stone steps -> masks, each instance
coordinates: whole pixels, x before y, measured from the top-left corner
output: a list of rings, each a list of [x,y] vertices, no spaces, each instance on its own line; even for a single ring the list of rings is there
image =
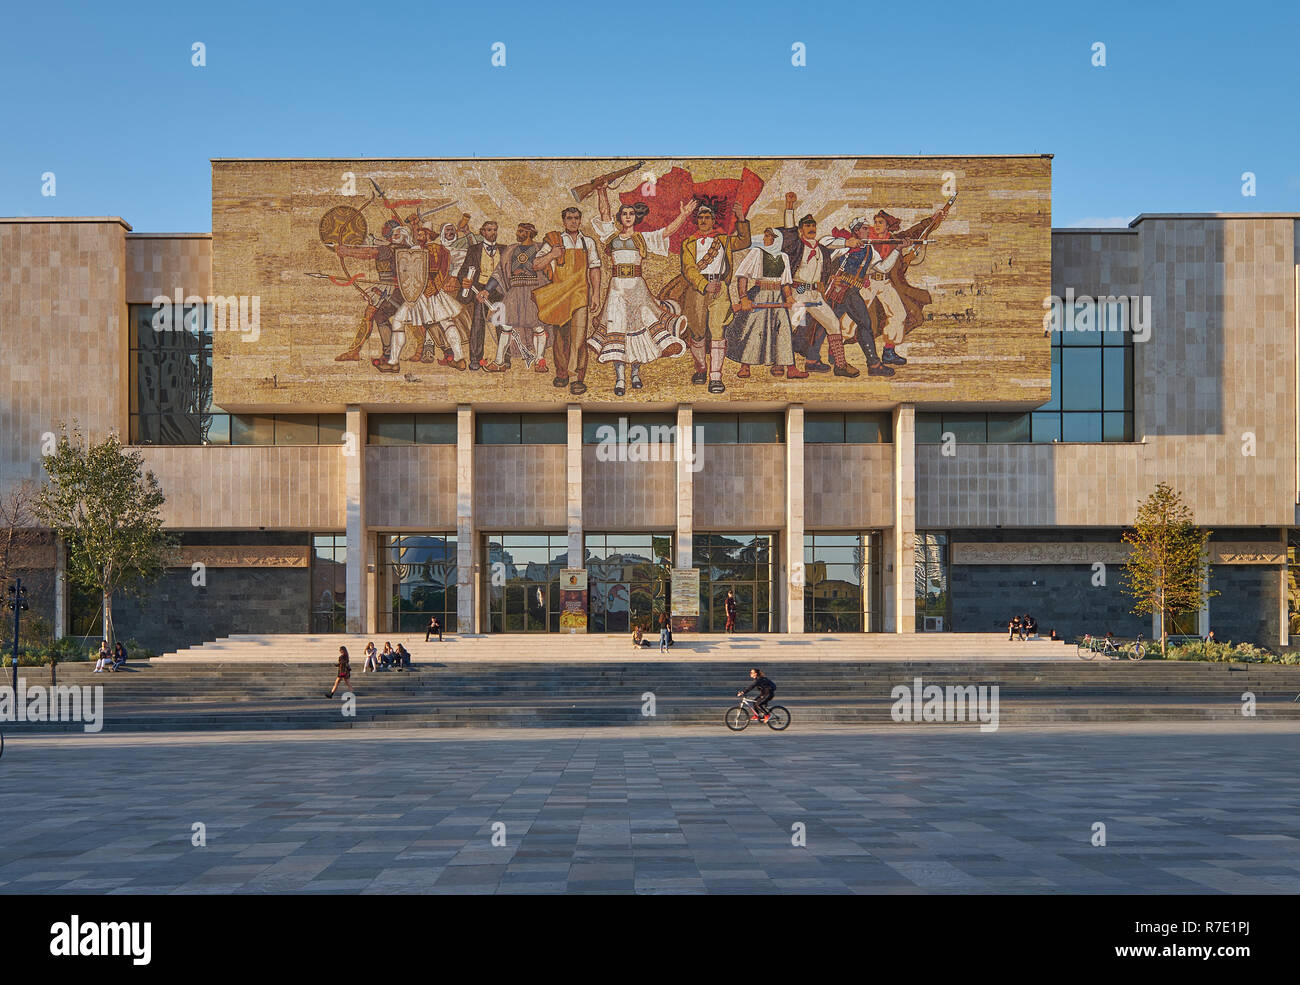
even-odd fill
[[[126,673],[94,674],[90,663],[65,664],[56,669],[59,684],[103,686],[105,730],[234,730],[359,727],[592,727],[648,721],[664,724],[717,724],[745,678],[743,662],[584,662],[571,660],[560,663],[473,663],[418,667],[411,672],[353,673],[356,717],[344,717],[342,701],[326,702],[322,695],[334,678],[328,665],[157,662],[132,664]],[[826,724],[889,724],[892,687],[922,678],[923,684],[960,685],[998,684],[1001,723],[1016,724],[1160,720],[1191,721],[1241,718],[1242,691],[1255,693],[1259,717],[1300,720],[1300,666],[1203,664],[1166,662],[1036,663],[967,660],[935,661],[776,663],[769,668],[778,685],[778,702],[788,704],[798,722]],[[5,732],[82,730],[80,724],[3,723]],[[28,687],[49,684],[47,668],[27,668],[23,675]],[[648,720],[641,715],[642,694],[654,693],[657,714]]]

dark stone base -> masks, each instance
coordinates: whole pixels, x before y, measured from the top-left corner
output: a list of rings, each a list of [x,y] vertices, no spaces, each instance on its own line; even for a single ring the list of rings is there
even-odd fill
[[[116,635],[123,640],[133,638],[146,648],[160,654],[237,633],[305,633],[309,631],[309,574],[307,568],[207,568],[205,587],[193,586],[191,569],[171,569],[143,598],[116,597],[114,601],[114,622]]]

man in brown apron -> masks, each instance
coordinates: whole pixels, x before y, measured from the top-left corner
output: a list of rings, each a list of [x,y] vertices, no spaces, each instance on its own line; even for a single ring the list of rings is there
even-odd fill
[[[586,393],[587,343],[589,322],[598,314],[601,283],[601,258],[595,241],[580,231],[582,215],[579,209],[570,206],[562,212],[563,231],[549,232],[533,263],[534,270],[548,270],[551,282],[533,290],[540,322],[556,327],[553,344],[555,371],[553,385],[557,388],[568,386],[572,395]]]

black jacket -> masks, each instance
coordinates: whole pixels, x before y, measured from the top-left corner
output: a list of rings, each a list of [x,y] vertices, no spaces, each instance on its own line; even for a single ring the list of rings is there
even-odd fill
[[[762,696],[769,697],[774,693],[775,687],[772,681],[764,676],[760,675],[751,685],[742,692],[742,695],[757,688]]]

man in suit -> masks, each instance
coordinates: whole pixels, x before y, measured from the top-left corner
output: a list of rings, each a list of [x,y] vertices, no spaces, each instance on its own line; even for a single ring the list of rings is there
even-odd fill
[[[504,294],[493,278],[503,256],[497,242],[497,222],[489,220],[483,223],[480,229],[481,241],[469,245],[458,275],[462,286],[460,302],[472,308],[469,369],[475,371],[489,367],[484,355],[486,328],[490,318],[490,306],[503,300]],[[507,352],[505,364],[495,368],[499,371],[509,367],[509,357]]]
[[[751,242],[750,227],[738,202],[731,207],[736,220],[735,233],[722,233],[717,229],[714,210],[707,204],[700,205],[694,214],[698,232],[684,240],[681,253],[682,276],[688,282],[683,301],[683,311],[689,327],[688,345],[695,367],[691,383],[704,384],[707,376],[709,393],[724,393],[721,375],[726,346],[723,330],[733,317],[729,287],[734,270],[733,253],[749,248]]]
[[[797,196],[793,193],[786,193],[785,225],[779,230],[782,238],[782,249],[790,260],[795,305],[791,316],[796,320],[801,307],[804,325],[795,333],[795,350],[803,352],[808,359],[807,370],[825,370],[819,359],[820,341],[816,332],[819,328],[825,333],[836,376],[854,378],[860,375],[859,370],[847,362],[839,319],[832,310],[822,293],[834,271],[836,249],[860,245],[857,240],[829,237],[819,240],[817,236],[817,221],[809,213],[795,222],[794,213]]]

